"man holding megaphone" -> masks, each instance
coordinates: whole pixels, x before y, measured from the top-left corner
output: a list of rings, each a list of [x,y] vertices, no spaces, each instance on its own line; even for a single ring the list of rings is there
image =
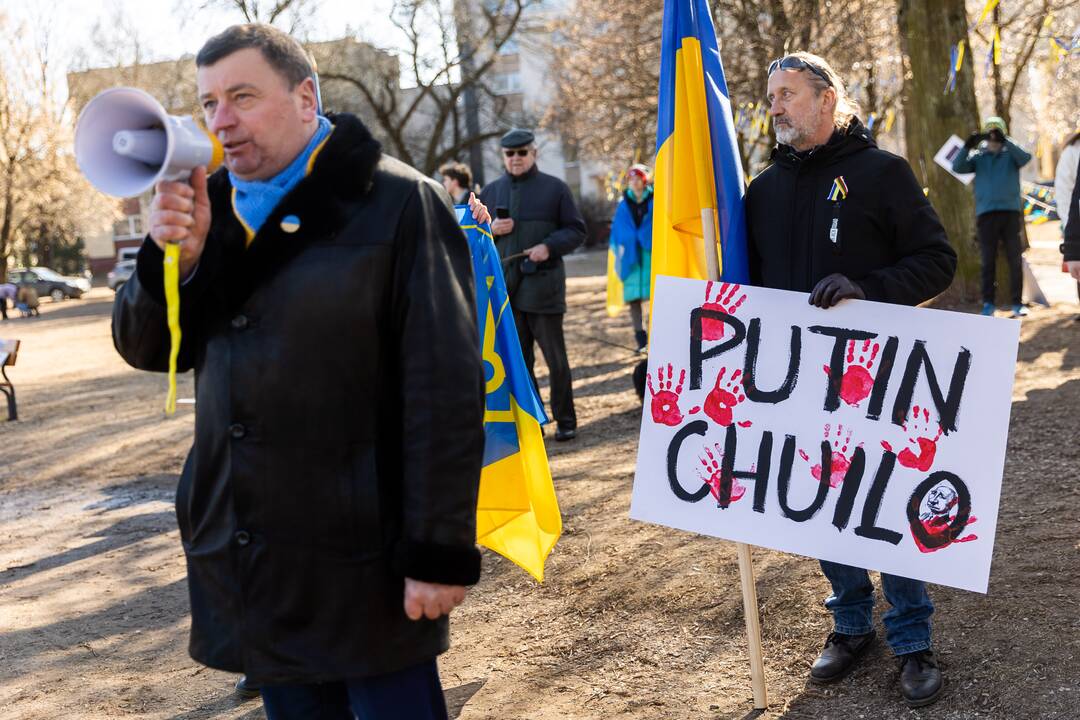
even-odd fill
[[[222,145],[225,167],[209,176],[197,166],[187,182],[159,178],[150,219],[150,236],[139,253],[136,272],[117,297],[113,320],[114,345],[132,366],[157,372],[167,368],[169,346],[162,272],[166,243],[178,243],[182,334],[177,366],[196,372],[196,436],[177,490],[177,516],[187,560],[192,614],[191,657],[214,668],[243,673],[262,688],[268,718],[446,718],[435,658],[448,647],[448,615],[479,576],[480,556],[475,546],[475,515],[483,446],[484,388],[469,250],[443,188],[382,152],[362,122],[350,115],[321,116],[311,65],[297,41],[268,25],[241,25],[210,39],[196,56],[198,91],[207,129]]]

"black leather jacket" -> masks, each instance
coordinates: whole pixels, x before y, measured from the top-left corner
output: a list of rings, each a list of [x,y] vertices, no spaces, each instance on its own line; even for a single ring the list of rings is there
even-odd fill
[[[444,190],[402,163],[380,155],[379,147],[358,119],[341,114],[311,173],[279,204],[246,250],[244,232],[231,209],[231,186],[224,170],[209,178],[213,223],[197,272],[182,289],[183,340],[179,370],[195,369],[197,402],[194,444],[184,466],[177,494],[177,516],[187,560],[192,610],[191,657],[214,668],[246,673],[256,683],[308,683],[391,672],[429,659],[448,648],[448,621],[410,621],[403,612],[404,577],[459,585],[478,580],[480,557],[475,545],[475,515],[483,446],[484,393],[469,250]],[[137,368],[164,372],[168,353],[160,250],[148,239],[139,254],[136,272],[117,297],[113,320],[114,343],[125,360]],[[290,234],[281,223],[288,214],[300,218],[300,228]]]

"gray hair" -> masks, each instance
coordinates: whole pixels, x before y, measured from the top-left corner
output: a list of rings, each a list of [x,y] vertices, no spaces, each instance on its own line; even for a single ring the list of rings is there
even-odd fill
[[[853,118],[861,112],[857,101],[850,96],[841,77],[824,58],[808,52],[800,51],[784,56],[797,58],[821,71],[827,77],[828,81],[813,72],[802,70],[818,96],[831,86],[836,94],[836,103],[834,109],[834,124],[836,128],[843,130],[847,128]]]

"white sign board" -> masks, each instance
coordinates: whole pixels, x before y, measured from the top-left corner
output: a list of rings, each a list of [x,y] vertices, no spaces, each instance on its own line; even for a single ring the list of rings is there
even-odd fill
[[[953,162],[955,158],[963,149],[964,141],[956,135],[952,135],[939,150],[934,157],[934,161],[952,175],[966,185],[971,183],[974,178],[974,173],[958,173],[953,170]]]
[[[648,380],[630,515],[633,519],[986,593],[996,528],[1020,321],[862,301],[846,301],[826,311],[808,305],[806,294],[659,276],[656,281]]]

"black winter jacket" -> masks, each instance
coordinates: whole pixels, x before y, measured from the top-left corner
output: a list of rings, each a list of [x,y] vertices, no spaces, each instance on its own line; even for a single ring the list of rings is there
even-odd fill
[[[521,273],[521,259],[503,265],[508,292],[512,307],[518,311],[543,314],[566,313],[565,287],[566,275],[562,256],[571,252],[584,242],[586,231],[585,223],[566,183],[555,177],[541,172],[535,166],[518,178],[507,173],[485,186],[479,197],[493,215],[497,207],[507,207],[514,222],[514,232],[494,238],[502,259],[544,242],[550,249],[550,258],[537,266],[536,272],[528,275]]]
[[[1064,241],[1061,248],[1065,261],[1080,261],[1080,166],[1078,168],[1077,182],[1074,183],[1069,207],[1068,220],[1064,233]]]
[[[231,210],[229,178],[222,169],[208,180],[213,223],[194,278],[182,288],[181,372],[194,367],[197,399],[194,441],[177,490],[177,517],[187,561],[192,616],[191,657],[214,668],[247,674],[255,683],[309,683],[387,673],[431,659],[448,647],[448,620],[413,622],[403,614],[404,577],[460,585],[478,580],[480,557],[475,545],[475,518],[483,445],[484,392],[469,249],[443,189],[404,164],[380,154],[379,145],[356,118],[341,114],[311,173],[281,201],[245,251],[245,232]],[[135,274],[118,295],[113,316],[114,343],[125,360],[139,369],[165,371],[169,346],[162,289],[162,253],[149,238],[140,251]],[[281,223],[288,214],[300,218],[300,228],[290,233]]]
[[[764,287],[808,292],[825,276],[838,272],[858,283],[868,300],[913,305],[929,300],[946,289],[954,276],[957,260],[938,217],[905,160],[878,148],[869,133],[856,118],[846,131],[837,131],[828,143],[802,155],[781,144],[772,152],[773,163],[750,183],[746,196],[751,282]],[[846,199],[829,200],[830,192],[839,177],[847,187]]]

